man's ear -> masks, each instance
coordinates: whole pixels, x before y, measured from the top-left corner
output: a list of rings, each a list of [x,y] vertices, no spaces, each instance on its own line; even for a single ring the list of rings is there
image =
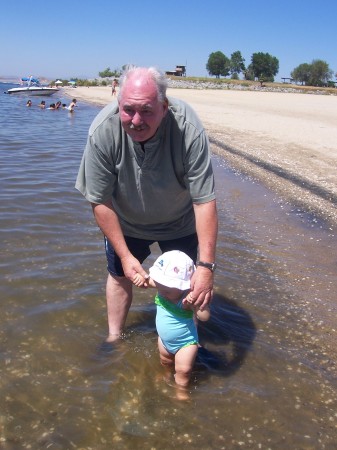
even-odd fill
[[[165,97],[165,99],[163,103],[164,112],[164,116],[165,116],[168,110],[168,106],[169,106],[167,97]]]

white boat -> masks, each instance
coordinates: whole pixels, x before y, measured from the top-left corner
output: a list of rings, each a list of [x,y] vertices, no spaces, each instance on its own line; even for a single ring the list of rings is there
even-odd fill
[[[32,77],[24,78],[21,78],[22,86],[16,88],[12,88],[7,91],[8,94],[22,94],[32,96],[49,96],[55,93],[55,92],[59,92],[59,89],[55,87],[41,86],[38,79]]]
[[[33,86],[29,86],[31,87],[24,87],[12,88],[7,91],[8,94],[23,94],[35,96],[49,96],[59,91],[57,88],[40,86],[42,87]]]

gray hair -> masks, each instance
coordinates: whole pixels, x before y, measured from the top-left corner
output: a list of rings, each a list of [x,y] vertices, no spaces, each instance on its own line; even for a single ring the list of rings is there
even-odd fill
[[[156,84],[158,96],[158,101],[164,102],[166,98],[166,92],[168,83],[165,74],[158,69],[154,67],[144,68],[146,67],[141,67],[133,65],[127,65],[119,81],[120,88],[118,95],[118,100],[120,100],[121,96],[125,83],[130,77],[132,74],[136,73],[147,72],[148,74]]]

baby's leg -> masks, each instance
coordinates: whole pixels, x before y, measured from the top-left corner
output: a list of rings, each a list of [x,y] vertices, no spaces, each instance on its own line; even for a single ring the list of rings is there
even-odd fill
[[[196,357],[197,353],[197,345],[193,344],[186,347],[181,348],[175,355],[175,380],[177,384],[183,387],[187,387],[189,382]]]
[[[168,352],[164,346],[159,336],[158,337],[158,346],[160,357],[160,361],[162,366],[166,369],[166,374],[171,373],[172,370],[174,366],[174,355]]]

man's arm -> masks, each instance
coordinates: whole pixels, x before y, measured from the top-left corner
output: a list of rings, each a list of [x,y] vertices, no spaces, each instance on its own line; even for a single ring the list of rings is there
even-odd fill
[[[114,248],[115,251],[121,260],[125,276],[132,281],[137,273],[138,273],[144,277],[148,276],[137,259],[130,252],[125,241],[118,217],[111,204],[98,204],[92,203],[93,212],[98,226]]]
[[[201,204],[194,204],[194,209],[196,221],[196,231],[198,236],[199,246],[199,260],[204,262],[213,263],[215,260],[217,235],[218,229],[218,222],[216,205],[216,201],[214,200],[209,202]],[[213,280],[214,276],[212,271],[206,267],[198,266],[193,276],[191,283],[192,296],[193,300],[193,305],[200,308],[201,310],[210,303],[213,293]]]

